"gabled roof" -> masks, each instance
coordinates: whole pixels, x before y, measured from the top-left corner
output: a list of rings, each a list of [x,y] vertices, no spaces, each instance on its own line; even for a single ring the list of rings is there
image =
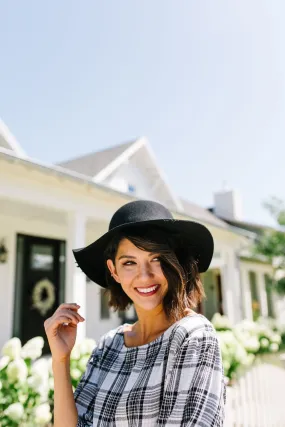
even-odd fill
[[[142,156],[148,164],[148,175],[152,174],[154,181],[160,185],[161,193],[167,199],[171,206],[171,209],[179,210],[183,210],[180,200],[176,196],[172,191],[167,181],[167,179],[157,164],[154,154],[146,138],[142,137],[134,141],[112,147],[98,152],[94,152],[69,161],[58,163],[59,166],[84,174],[92,178],[97,183],[102,183],[123,164],[130,159],[140,151]]]
[[[207,222],[207,223],[215,225],[226,229],[230,227],[229,226],[226,222],[215,215],[209,211],[209,210],[198,205],[188,201],[184,199],[181,199],[185,214],[186,214],[195,219]]]
[[[3,121],[0,118],[0,147],[3,148],[9,152],[11,152],[11,151],[18,156],[25,157],[26,155],[24,151],[14,136],[10,131]]]
[[[58,163],[58,165],[63,167],[74,171],[91,177],[95,177],[106,167],[116,159],[137,141],[133,139],[133,141],[110,147],[106,149],[99,151],[90,153],[73,159]]]

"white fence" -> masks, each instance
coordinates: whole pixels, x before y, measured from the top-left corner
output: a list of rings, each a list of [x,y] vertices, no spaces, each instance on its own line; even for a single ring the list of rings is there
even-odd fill
[[[265,363],[259,360],[234,386],[227,388],[227,395],[226,412],[225,427],[285,427],[285,370],[280,366],[276,366],[270,363]]]

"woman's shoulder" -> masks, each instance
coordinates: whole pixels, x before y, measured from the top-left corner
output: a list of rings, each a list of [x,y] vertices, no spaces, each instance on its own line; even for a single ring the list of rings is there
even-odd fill
[[[176,323],[174,328],[173,328],[169,337],[172,341],[176,342],[180,346],[185,342],[193,339],[216,339],[217,337],[216,330],[212,324],[205,316],[201,314],[195,313],[196,314],[186,316]]]
[[[122,329],[122,325],[120,325],[108,331],[104,334],[102,335],[98,341],[98,346],[97,344],[98,349],[102,349],[107,346],[109,347],[112,346],[113,343],[115,339],[120,333]]]
[[[198,337],[212,337],[216,336],[216,331],[210,321],[202,314],[194,313],[194,314],[186,316],[173,324],[166,330],[162,336],[164,341],[169,343],[171,346],[175,345],[179,347],[183,342],[190,339],[194,339]],[[106,332],[98,341],[97,346],[98,350],[108,347],[108,348],[117,346],[118,342],[117,340],[121,340],[125,328],[132,326],[128,324],[122,324]]]

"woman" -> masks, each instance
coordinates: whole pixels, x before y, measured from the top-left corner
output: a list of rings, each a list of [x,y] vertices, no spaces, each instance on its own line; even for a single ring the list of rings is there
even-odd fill
[[[74,250],[74,255],[79,266],[90,279],[105,288],[109,296],[109,305],[116,310],[124,310],[133,303],[139,320],[132,325],[126,323],[110,331],[101,337],[90,358],[85,372],[73,395],[70,378],[69,369],[70,354],[75,342],[77,324],[84,320],[78,312],[79,307],[75,304],[62,304],[45,323],[45,327],[52,354],[55,385],[54,404],[55,427],[112,426],[150,427],[155,426],[188,426],[219,427],[223,425],[225,397],[225,389],[220,348],[214,328],[206,318],[192,310],[201,302],[205,295],[199,274],[208,270],[213,254],[213,239],[208,229],[202,225],[191,221],[174,220],[170,212],[163,206],[155,202],[142,200],[126,204],[113,215],[109,227],[109,231],[86,248]]]

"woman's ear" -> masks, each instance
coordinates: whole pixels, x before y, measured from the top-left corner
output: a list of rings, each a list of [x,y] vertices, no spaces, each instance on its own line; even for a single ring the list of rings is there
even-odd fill
[[[118,276],[116,273],[116,269],[114,264],[112,260],[110,259],[108,259],[107,262],[107,266],[109,270],[111,275],[114,279],[116,281],[120,284]]]

